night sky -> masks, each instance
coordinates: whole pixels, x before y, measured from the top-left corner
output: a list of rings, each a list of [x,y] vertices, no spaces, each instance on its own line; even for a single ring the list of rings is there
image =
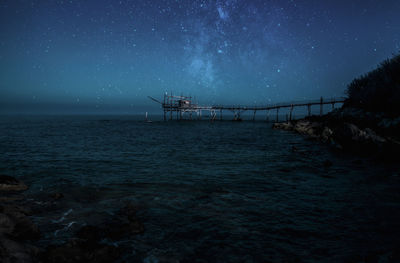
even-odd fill
[[[400,0],[386,0],[323,1],[319,0],[299,1],[259,1],[237,0],[215,1],[154,0],[150,1],[114,0],[50,1],[0,0],[0,112],[7,112],[139,112],[145,109],[157,109],[157,105],[148,99],[148,95],[160,98],[165,91],[195,96],[203,104],[225,103],[230,104],[265,104],[275,102],[337,96],[343,96],[347,85],[353,78],[376,67],[378,63],[400,51]]]

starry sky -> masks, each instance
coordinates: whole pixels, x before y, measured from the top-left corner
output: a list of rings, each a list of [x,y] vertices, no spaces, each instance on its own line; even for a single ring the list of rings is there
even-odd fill
[[[222,1],[156,0],[32,0],[0,0],[0,112],[18,111],[77,112],[126,112],[131,113],[159,108],[147,96],[161,97],[166,92],[195,96],[201,104],[240,104],[259,105],[276,102],[338,96],[343,96],[347,85],[352,79],[376,67],[379,62],[400,52],[400,0],[350,0],[346,1],[294,0],[226,0]]]

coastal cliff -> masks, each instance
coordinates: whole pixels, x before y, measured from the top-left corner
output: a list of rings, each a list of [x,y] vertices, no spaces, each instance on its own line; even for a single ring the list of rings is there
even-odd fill
[[[376,69],[352,81],[347,89],[347,99],[342,107],[322,116],[312,116],[302,119],[285,123],[275,123],[272,128],[294,131],[322,141],[328,143],[334,147],[348,151],[364,154],[382,156],[391,159],[398,159],[400,152],[400,54],[390,59],[385,61]]]

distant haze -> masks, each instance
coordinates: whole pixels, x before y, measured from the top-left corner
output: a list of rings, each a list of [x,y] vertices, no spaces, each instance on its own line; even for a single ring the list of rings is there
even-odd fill
[[[338,96],[343,96],[347,85],[354,78],[376,67],[379,62],[400,51],[400,1],[390,0],[321,1],[317,0],[303,1],[250,1],[246,0],[200,1],[167,0],[163,1],[95,0],[80,1],[74,0],[35,0],[31,1],[15,0],[2,0],[0,6],[0,112],[43,113],[139,113],[145,111],[156,111],[160,106],[148,99],[148,95],[161,99],[165,92],[195,96],[201,104],[264,104],[276,102]]]

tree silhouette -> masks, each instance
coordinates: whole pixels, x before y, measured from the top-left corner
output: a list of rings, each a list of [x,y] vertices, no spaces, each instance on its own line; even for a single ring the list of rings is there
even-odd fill
[[[360,77],[353,80],[349,85],[347,90],[348,98],[345,104],[347,106],[361,108],[367,111],[377,112],[381,112],[392,116],[400,114],[400,55],[397,55],[392,58],[384,61],[374,70]]]

